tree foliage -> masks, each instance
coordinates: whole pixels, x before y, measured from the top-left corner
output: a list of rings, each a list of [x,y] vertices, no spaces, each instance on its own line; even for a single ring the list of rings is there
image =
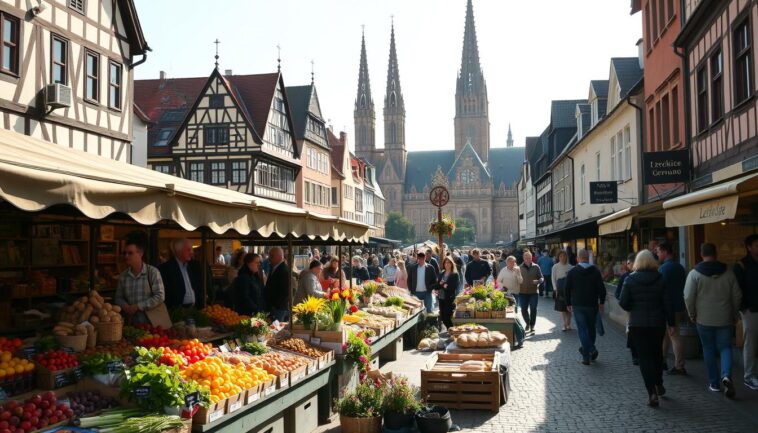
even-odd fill
[[[394,211],[389,211],[385,224],[385,234],[387,238],[398,240],[405,244],[414,242],[416,235],[414,225],[404,216],[400,212]]]
[[[476,230],[472,222],[467,218],[456,218],[455,222],[456,228],[452,236],[448,240],[448,244],[456,246],[462,246],[475,240]]]

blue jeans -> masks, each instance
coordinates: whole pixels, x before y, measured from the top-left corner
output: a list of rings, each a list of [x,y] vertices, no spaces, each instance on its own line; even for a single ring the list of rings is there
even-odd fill
[[[519,302],[521,309],[522,316],[526,324],[532,328],[534,327],[536,320],[537,308],[539,297],[540,296],[536,293],[532,294],[518,294]]]
[[[414,296],[423,301],[424,301],[425,308],[427,313],[431,313],[433,310],[433,295],[432,291],[428,290],[427,291],[414,293]]]
[[[703,348],[704,359],[707,368],[709,383],[714,386],[719,386],[720,379],[726,376],[731,378],[732,362],[732,351],[731,342],[733,331],[732,326],[709,326],[697,324],[697,329]],[[717,352],[720,356],[721,370],[720,376],[716,356]]]
[[[573,313],[577,327],[578,334],[581,344],[581,352],[584,361],[589,361],[593,353],[597,351],[595,346],[596,338],[596,324],[598,312],[598,308],[594,307],[572,306]]]
[[[550,294],[553,291],[551,275],[550,274],[546,274],[545,276],[544,274],[544,281],[542,285],[540,285],[540,296],[544,293]]]

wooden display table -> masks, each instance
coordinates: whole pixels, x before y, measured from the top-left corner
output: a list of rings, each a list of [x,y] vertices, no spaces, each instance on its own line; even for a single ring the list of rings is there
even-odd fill
[[[452,320],[455,325],[460,325],[468,323],[475,323],[483,326],[492,331],[499,331],[506,335],[512,349],[515,342],[514,335],[514,331],[516,320],[515,313],[511,312],[508,312],[505,318],[489,319],[465,318],[455,318],[454,316]]]

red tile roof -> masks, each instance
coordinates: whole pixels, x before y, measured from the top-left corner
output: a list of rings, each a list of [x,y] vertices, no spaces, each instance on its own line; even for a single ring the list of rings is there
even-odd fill
[[[327,128],[327,137],[328,143],[331,149],[330,153],[331,157],[332,167],[332,172],[337,174],[344,179],[344,174],[342,170],[343,166],[342,165],[343,163],[345,147],[341,140],[335,136],[331,129]]]
[[[256,131],[262,135],[265,129],[280,73],[270,73],[268,74],[242,75],[234,75],[225,78],[232,83],[241,100],[242,100]]]

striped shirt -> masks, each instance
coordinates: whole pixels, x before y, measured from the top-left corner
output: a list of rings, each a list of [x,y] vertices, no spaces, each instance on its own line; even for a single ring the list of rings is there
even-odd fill
[[[119,277],[118,284],[114,298],[114,303],[122,307],[128,304],[137,305],[141,311],[149,310],[157,306],[165,300],[165,292],[164,285],[159,270],[151,265],[144,264],[141,271],[138,275],[133,275],[130,268],[124,271]]]

